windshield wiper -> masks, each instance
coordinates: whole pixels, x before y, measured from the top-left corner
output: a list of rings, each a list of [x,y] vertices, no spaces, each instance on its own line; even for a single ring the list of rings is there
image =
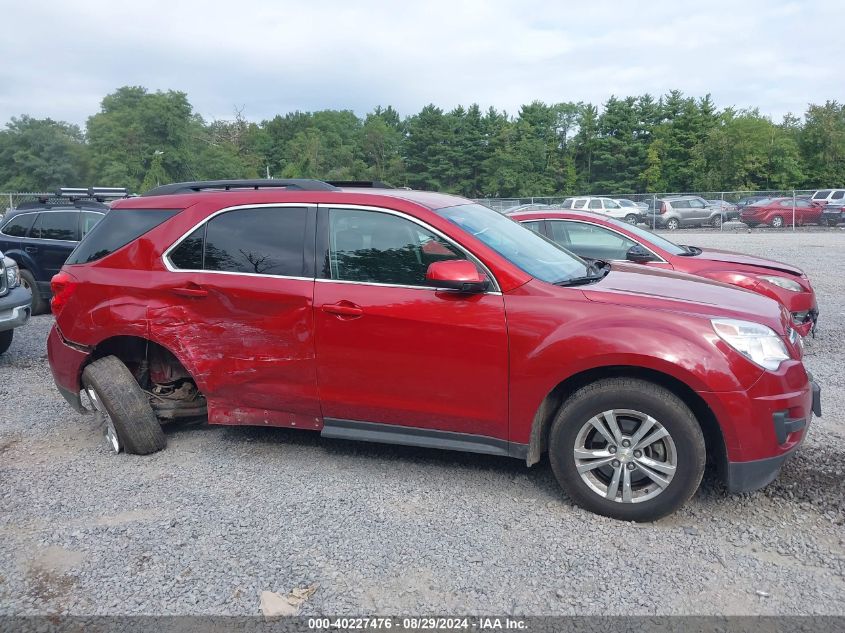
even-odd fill
[[[568,278],[554,282],[555,285],[562,286],[571,286],[584,285],[597,282],[602,279],[610,272],[611,268],[610,264],[601,260],[597,260],[587,268],[587,275],[583,276]]]

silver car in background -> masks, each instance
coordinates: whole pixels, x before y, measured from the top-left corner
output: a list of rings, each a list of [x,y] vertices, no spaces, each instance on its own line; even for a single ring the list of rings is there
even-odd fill
[[[723,221],[728,220],[728,211],[723,207],[711,204],[700,196],[688,195],[657,198],[654,202],[654,207],[649,209],[646,220],[649,225],[674,230],[682,227],[699,226],[707,226],[720,227]]]

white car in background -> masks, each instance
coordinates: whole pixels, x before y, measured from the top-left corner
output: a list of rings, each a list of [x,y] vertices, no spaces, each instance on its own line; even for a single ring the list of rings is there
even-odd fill
[[[565,199],[560,208],[568,209],[583,210],[594,212],[601,215],[610,217],[627,222],[631,224],[636,224],[642,220],[644,214],[642,210],[636,207],[632,208],[623,206],[618,201],[608,197],[574,197]]]
[[[629,199],[623,198],[614,198],[623,208],[634,208],[638,209],[644,213],[648,208],[648,204],[644,202],[637,202]]]

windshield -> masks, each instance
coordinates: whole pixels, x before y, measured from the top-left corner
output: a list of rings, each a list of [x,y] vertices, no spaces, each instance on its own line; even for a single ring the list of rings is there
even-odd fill
[[[609,218],[605,218],[606,221],[619,228],[626,230],[640,238],[648,241],[660,248],[673,255],[689,255],[689,251],[683,247],[676,244],[665,238],[650,231],[628,223]]]
[[[435,210],[439,215],[474,236],[509,261],[534,277],[550,283],[586,275],[589,271],[586,263],[581,259],[527,228],[512,220],[488,208],[478,204],[468,204]]]
[[[618,199],[617,201],[620,206],[625,207],[632,207],[637,206],[632,201],[625,199]]]

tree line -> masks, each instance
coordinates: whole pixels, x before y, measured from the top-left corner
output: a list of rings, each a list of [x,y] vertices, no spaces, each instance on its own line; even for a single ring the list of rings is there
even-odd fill
[[[802,118],[789,114],[778,123],[754,109],[718,108],[710,97],[692,98],[674,90],[656,99],[650,95],[609,99],[600,107],[584,102],[548,104],[537,101],[522,106],[516,115],[472,105],[447,111],[432,104],[405,118],[392,107],[378,107],[361,117],[349,110],[296,111],[254,123],[236,111],[230,120],[204,120],[194,109],[184,91],[149,91],[142,87],[123,87],[103,98],[99,111],[88,118],[85,129],[73,124],[23,115],[11,119],[0,133],[0,191],[49,191],[61,186],[124,186],[137,193],[171,181],[227,178],[302,177],[330,180],[380,180],[398,186],[451,192],[471,197],[547,196],[580,193],[623,193],[782,189],[845,186],[845,107],[834,101],[809,105]]]

